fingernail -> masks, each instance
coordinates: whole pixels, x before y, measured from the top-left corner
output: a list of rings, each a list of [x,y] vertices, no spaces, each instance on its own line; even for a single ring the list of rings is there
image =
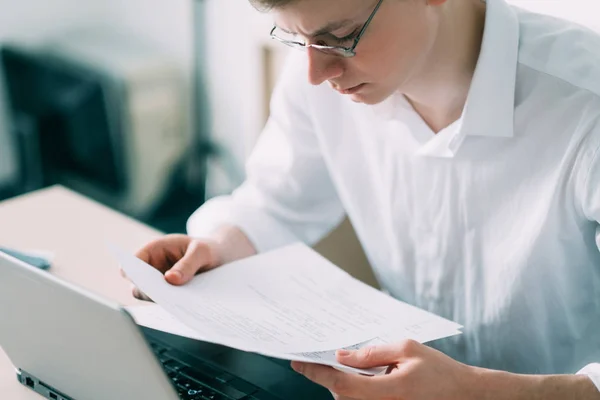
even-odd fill
[[[343,349],[341,349],[337,351],[337,354],[340,356],[345,357],[350,355],[351,353],[350,351]]]
[[[292,364],[291,365],[294,370],[299,373],[302,373],[303,369],[302,365],[300,363],[292,362]]]
[[[175,278],[179,281],[181,281],[183,277],[182,273],[180,271],[176,270],[171,270],[167,273],[173,278]]]

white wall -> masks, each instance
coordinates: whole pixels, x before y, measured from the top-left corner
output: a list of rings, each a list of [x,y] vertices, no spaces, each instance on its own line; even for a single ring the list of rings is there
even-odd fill
[[[520,7],[534,11],[551,15],[562,18],[568,19],[576,22],[596,30],[600,32],[600,5],[597,0],[507,0],[508,2]]]
[[[234,176],[216,175],[209,183],[209,193],[214,194],[228,192],[239,183],[240,176],[243,172],[243,165],[264,125],[263,106],[264,85],[261,50],[264,45],[271,45],[273,40],[268,36],[273,22],[271,17],[254,9],[247,0],[207,0],[206,5],[206,29],[209,34],[207,44],[207,74],[209,78],[208,87],[211,103],[211,134],[218,144],[225,147],[231,154],[228,160],[232,164],[226,167]]]
[[[192,0],[103,0],[106,4],[106,21],[113,25],[124,27],[134,34],[151,40],[166,49],[170,49],[180,60],[186,62],[191,59],[192,33]]]
[[[123,30],[159,46],[177,61],[190,84],[192,52],[192,0],[16,0],[0,0],[0,44],[14,40],[21,42],[35,43],[65,31],[81,28],[98,28]],[[12,178],[16,170],[13,149],[7,134],[7,114],[4,99],[0,96],[0,186]],[[0,94],[5,93],[0,79]]]
[[[191,85],[192,62],[193,56],[192,0],[93,0],[105,2],[104,23],[111,28],[118,28],[130,33],[134,36],[150,43],[174,59],[186,76],[189,85]]]

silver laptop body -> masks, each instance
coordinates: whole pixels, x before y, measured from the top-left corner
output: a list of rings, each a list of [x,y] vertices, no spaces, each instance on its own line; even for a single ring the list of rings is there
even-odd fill
[[[179,400],[176,391],[131,316],[121,307],[73,285],[58,279],[47,272],[39,270],[0,252],[0,347],[6,352],[16,369],[18,380],[49,399],[68,400],[103,400],[110,399]]]

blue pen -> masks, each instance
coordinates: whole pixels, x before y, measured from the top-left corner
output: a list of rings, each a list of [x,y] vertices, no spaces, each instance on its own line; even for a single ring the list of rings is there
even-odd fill
[[[51,264],[50,260],[37,256],[18,251],[11,249],[0,247],[0,251],[8,255],[18,259],[26,263],[41,269],[46,270],[50,268]]]

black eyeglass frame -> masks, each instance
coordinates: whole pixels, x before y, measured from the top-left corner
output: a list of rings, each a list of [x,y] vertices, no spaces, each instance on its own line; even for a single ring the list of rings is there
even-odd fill
[[[350,58],[356,56],[355,50],[359,42],[384,0],[379,0],[373,11],[363,26],[355,39],[353,44],[351,47],[335,46],[329,46],[313,44],[308,44],[296,41],[283,39],[275,35],[274,33],[278,26],[273,27],[270,33],[271,38],[279,41],[284,44],[297,49],[306,50],[309,46],[327,54],[338,55],[346,58]]]

